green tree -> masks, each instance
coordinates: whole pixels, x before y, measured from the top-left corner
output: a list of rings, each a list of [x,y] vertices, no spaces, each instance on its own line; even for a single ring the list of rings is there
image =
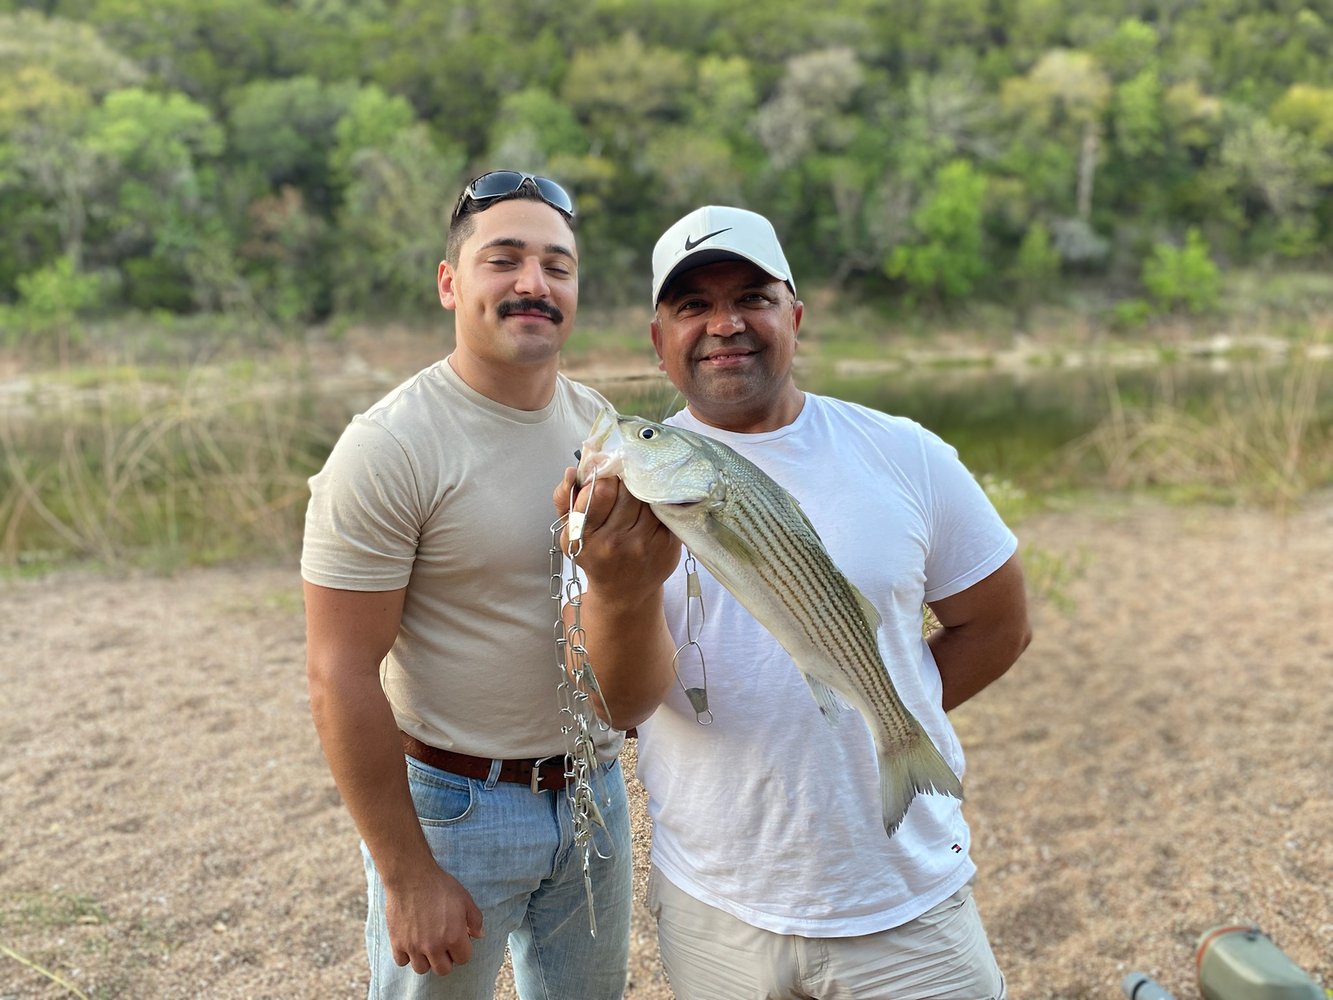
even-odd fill
[[[544,88],[533,86],[504,97],[495,120],[485,161],[488,166],[500,167],[513,166],[534,171],[550,170],[550,164],[563,158],[583,156],[591,146],[589,137],[571,109]]]
[[[85,141],[89,117],[100,98],[109,91],[136,82],[142,75],[135,66],[108,46],[90,26],[26,12],[13,16],[0,16],[0,145],[0,191],[24,194],[6,199],[18,212],[0,220],[15,257],[14,269],[21,271],[44,264],[51,244],[72,261],[76,271],[82,268],[90,202],[101,180],[102,165]]]
[[[1015,298],[1018,306],[1021,323],[1025,324],[1033,306],[1047,296],[1054,280],[1060,273],[1061,257],[1054,245],[1048,228],[1042,222],[1034,222],[1027,228],[1010,270],[1010,275],[1015,285]]]
[[[1333,160],[1307,137],[1261,117],[1253,117],[1228,134],[1222,142],[1218,170],[1229,190],[1239,197],[1251,226],[1249,245],[1253,253],[1275,252],[1289,256],[1302,256],[1315,251],[1316,218],[1314,213],[1320,199],[1321,185],[1333,170]]]
[[[970,294],[978,281],[987,275],[989,268],[983,249],[983,203],[987,181],[966,160],[955,160],[939,170],[934,191],[912,215],[913,240],[893,248],[885,264],[886,273],[905,282],[914,297],[930,297],[942,299],[961,299]]]
[[[221,115],[228,92],[249,82],[276,74],[281,61],[282,44],[289,35],[285,28],[297,18],[285,5],[276,5],[263,0],[151,0],[93,0],[87,6],[86,20],[113,46],[144,69],[156,90],[179,91]]]
[[[1054,133],[1070,147],[1077,150],[1077,165],[1075,206],[1078,217],[1086,222],[1091,218],[1096,168],[1101,152],[1102,118],[1112,96],[1111,82],[1093,56],[1086,52],[1056,49],[1044,54],[1026,75],[1005,81],[1001,96],[1004,106],[1022,122],[1021,142],[1033,134]]]
[[[1185,246],[1180,248],[1164,243],[1157,243],[1143,265],[1142,279],[1153,301],[1161,308],[1169,310],[1181,310],[1191,313],[1202,313],[1216,306],[1220,296],[1220,274],[1210,256],[1207,244],[1196,227],[1188,230]]]
[[[389,94],[376,85],[372,84],[359,89],[350,100],[344,113],[338,118],[333,130],[334,142],[328,156],[329,171],[337,187],[343,187],[353,179],[352,161],[362,150],[381,148],[391,142],[397,135],[418,122],[410,104],[403,97]]]
[[[423,124],[412,125],[377,143],[359,148],[348,161],[349,180],[337,219],[339,239],[334,305],[342,312],[367,313],[380,310],[393,314],[419,313],[438,307],[433,284],[436,266],[445,254],[445,234],[452,205],[448,194],[462,188],[465,158],[461,149],[436,147]]]
[[[79,322],[80,315],[99,304],[102,298],[102,283],[94,276],[79,273],[75,261],[64,255],[50,264],[18,278],[19,303],[0,317],[11,330],[10,341],[25,337],[54,342],[55,352],[63,364],[69,360],[70,348],[82,339],[83,329]]]
[[[1274,104],[1269,112],[1270,119],[1279,126],[1307,135],[1316,145],[1333,152],[1333,87],[1320,87],[1303,84],[1296,84],[1289,88]]]
[[[362,92],[352,81],[326,84],[308,75],[284,80],[257,80],[243,85],[234,97],[230,114],[230,157],[261,171],[269,193],[285,187],[302,191],[302,200],[319,214],[330,215],[337,198],[332,176],[332,155],[339,140],[337,126]]]
[[[102,264],[119,267],[125,279],[125,299],[130,305],[147,309],[163,307],[183,311],[192,308],[197,301],[185,260],[214,210],[214,166],[224,146],[224,133],[206,108],[181,94],[162,96],[134,87],[112,93],[89,117],[86,146],[103,166],[102,192],[93,209]]]

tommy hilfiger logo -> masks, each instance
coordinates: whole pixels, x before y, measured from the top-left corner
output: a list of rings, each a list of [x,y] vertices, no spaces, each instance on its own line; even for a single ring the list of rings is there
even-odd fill
[[[731,226],[707,234],[694,241],[687,236],[685,242],[685,252],[693,251],[692,250],[702,243],[714,237],[730,230]]]

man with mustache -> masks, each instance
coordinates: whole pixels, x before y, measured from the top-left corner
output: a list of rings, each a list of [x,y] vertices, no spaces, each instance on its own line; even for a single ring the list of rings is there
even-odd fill
[[[788,652],[705,569],[691,582],[683,559],[661,589],[655,548],[674,566],[675,548],[647,509],[612,478],[580,492],[574,507],[586,511],[580,564],[589,578],[581,616],[605,699],[618,726],[639,726],[638,767],[654,822],[649,895],[663,961],[678,1000],[797,1000],[814,997],[866,1000],[1002,1000],[1006,987],[973,901],[969,829],[956,797],[918,793],[892,836],[885,834],[874,742],[858,712],[828,723]],[[686,215],[665,232],[654,249],[651,335],[661,366],[687,403],[666,422],[718,439],[754,462],[796,497],[836,564],[876,609],[880,651],[898,693],[958,775],[964,754],[946,713],[1003,675],[1029,643],[1030,631],[1016,539],[951,447],[915,422],[800,389],[792,373],[804,307],[774,227],[756,212],[709,205]],[[941,626],[922,638],[922,605],[928,605]],[[667,640],[642,631],[654,619]]]
[[[574,1000],[616,1000],[625,989],[631,861],[624,782],[616,758],[622,734],[596,731],[593,785],[605,829],[596,829],[591,869],[597,936],[590,935],[582,850],[575,850],[565,774],[566,735],[557,709],[550,574],[550,491],[604,399],[558,373],[559,355],[578,309],[578,265],[573,202],[558,183],[506,169],[474,178],[456,204],[437,278],[440,305],[455,314],[455,349],[354,418],[311,485],[303,554],[311,710],[332,775],[360,833],[369,894],[366,934],[372,998],[490,999],[508,942],[520,996]]]

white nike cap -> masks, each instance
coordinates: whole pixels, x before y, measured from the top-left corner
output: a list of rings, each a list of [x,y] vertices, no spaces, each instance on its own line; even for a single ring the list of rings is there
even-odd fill
[[[733,207],[705,206],[693,211],[672,225],[657,242],[653,254],[653,306],[658,303],[663,289],[670,280],[683,271],[719,261],[739,259],[749,261],[774,277],[787,283],[795,294],[795,288],[790,269],[773,226],[765,217],[750,211]]]

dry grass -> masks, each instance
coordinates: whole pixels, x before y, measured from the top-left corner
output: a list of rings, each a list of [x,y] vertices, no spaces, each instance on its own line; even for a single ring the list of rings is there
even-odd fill
[[[1014,996],[1032,1000],[1107,1000],[1130,969],[1143,969],[1182,1000],[1198,1000],[1191,960],[1197,934],[1220,922],[1255,921],[1304,969],[1333,985],[1333,745],[1327,722],[1333,715],[1333,496],[1324,492],[1288,513],[1122,502],[1036,516],[1021,525],[1022,542],[1082,568],[1062,583],[1064,606],[1038,605],[1033,645],[1004,680],[952,714],[968,754],[967,810],[980,872],[977,899]],[[0,999],[68,1000],[72,992],[34,967],[49,970],[94,1000],[324,1000],[365,996],[364,887],[354,832],[318,750],[305,693],[299,580],[292,566],[189,569],[170,576],[69,573],[0,584],[0,626],[8,664],[0,679],[0,942],[32,965],[0,953]],[[649,919],[636,906],[629,1000],[668,1000]],[[640,788],[632,782],[638,873],[642,877],[649,837]]]

